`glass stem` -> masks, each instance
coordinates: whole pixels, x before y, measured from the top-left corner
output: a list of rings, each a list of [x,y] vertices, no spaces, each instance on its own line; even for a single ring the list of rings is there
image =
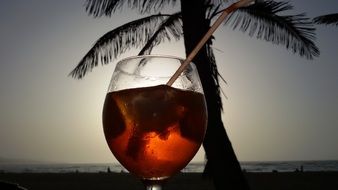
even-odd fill
[[[162,187],[163,183],[167,180],[165,179],[158,179],[154,180],[142,179],[142,181],[144,185],[146,190],[162,190]]]
[[[145,188],[146,186],[146,190],[162,190],[162,185],[158,184],[154,184],[150,185],[146,185]]]

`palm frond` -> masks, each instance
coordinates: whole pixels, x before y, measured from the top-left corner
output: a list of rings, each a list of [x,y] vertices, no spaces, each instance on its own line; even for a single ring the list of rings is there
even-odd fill
[[[100,17],[104,15],[107,16],[111,16],[117,9],[121,9],[122,7],[126,6],[132,9],[136,9],[141,13],[149,12],[152,11],[156,12],[160,10],[166,6],[167,5],[171,5],[174,7],[176,3],[176,0],[87,0],[85,4],[85,8],[87,12],[95,17]]]
[[[75,78],[81,79],[87,72],[92,70],[97,65],[100,60],[102,64],[107,64],[114,59],[119,55],[123,53],[127,50],[131,48],[139,47],[146,43],[150,38],[159,24],[168,16],[166,15],[156,14],[158,15],[153,15],[130,22],[119,27],[107,33],[97,40],[93,46],[69,75]]]
[[[207,0],[207,3],[217,4],[221,4],[224,3],[222,4],[227,3],[230,1],[231,3],[231,0]]]
[[[296,53],[309,59],[313,59],[314,56],[319,56],[319,50],[313,41],[315,38],[315,29],[309,18],[306,18],[304,14],[280,16],[278,13],[294,8],[287,2],[261,1],[257,1],[255,4],[245,8],[242,8],[235,13],[228,19],[226,23],[232,23],[233,29],[240,28],[238,29],[244,32],[248,31],[249,36],[255,36],[259,39],[263,39],[270,42],[283,45],[294,53]]]
[[[223,110],[223,106],[220,94],[221,93],[223,94],[226,99],[227,97],[220,86],[219,80],[219,76],[221,76],[222,81],[224,78],[219,74],[217,66],[215,57],[212,49],[211,46],[210,42],[206,44],[206,48],[207,54],[209,60],[209,64],[212,77],[215,82],[216,87],[215,89],[217,94],[218,95],[213,98],[216,98],[217,106],[218,108],[219,106],[220,110]]]
[[[162,23],[147,42],[139,53],[139,55],[150,54],[150,53],[154,46],[155,46],[162,42],[162,41],[166,39],[169,41],[173,38],[176,40],[178,40],[182,37],[183,31],[181,17],[181,13],[179,12],[174,14],[173,14],[163,21]]]
[[[317,24],[333,25],[334,25],[338,26],[338,13],[334,13],[336,14],[330,14],[319,16],[314,18],[313,21]]]

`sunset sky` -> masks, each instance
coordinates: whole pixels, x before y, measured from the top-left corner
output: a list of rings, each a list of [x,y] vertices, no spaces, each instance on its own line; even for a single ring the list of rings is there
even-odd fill
[[[116,12],[112,18],[93,18],[85,12],[84,4],[85,0],[1,0],[0,6],[0,158],[7,158],[59,162],[86,163],[116,162],[106,144],[102,128],[101,115],[104,98],[115,63],[124,57],[137,54],[138,50],[127,52],[109,65],[97,67],[82,80],[75,80],[67,75],[73,69],[92,46],[97,39],[107,32],[127,22],[140,17],[134,10],[126,9]],[[224,123],[239,161],[310,160],[338,160],[338,27],[317,25],[316,43],[321,52],[320,57],[310,60],[295,55],[283,47],[252,38],[241,32],[232,30],[228,27],[219,28],[216,32],[213,46],[220,72],[228,84],[222,84],[222,88],[229,99],[224,99]],[[326,0],[291,0],[290,3],[295,6],[293,14],[306,12],[308,17],[312,18],[319,15],[338,12],[338,1]],[[153,53],[167,54],[181,57],[185,56],[182,42],[173,42],[158,46]],[[202,149],[193,161],[203,161],[204,154]],[[176,10],[180,10],[178,2]]]

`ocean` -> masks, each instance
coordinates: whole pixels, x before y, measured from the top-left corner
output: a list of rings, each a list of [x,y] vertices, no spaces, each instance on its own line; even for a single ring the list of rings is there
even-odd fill
[[[87,172],[92,173],[107,172],[109,167],[110,172],[129,172],[120,165],[116,164],[54,164],[24,164],[0,163],[0,173],[10,172],[13,173],[58,173],[81,172]],[[271,172],[275,171],[282,172],[290,172],[298,170],[309,171],[338,171],[338,160],[336,161],[270,161],[264,162],[256,161],[244,162],[240,162],[242,169],[248,172]],[[180,172],[203,172],[204,167],[204,163],[191,163]]]

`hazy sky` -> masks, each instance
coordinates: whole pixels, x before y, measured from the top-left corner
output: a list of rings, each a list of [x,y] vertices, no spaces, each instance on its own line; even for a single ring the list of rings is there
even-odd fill
[[[99,37],[110,30],[128,21],[135,19],[137,14],[129,10],[116,13],[113,18],[104,18],[94,19],[87,15],[83,6],[85,0],[28,0],[1,0],[0,5],[0,94],[0,157],[63,162],[111,162],[115,161],[104,139],[101,121],[102,105],[112,72],[115,64],[96,68],[82,80],[76,80],[67,76]],[[221,86],[228,97],[224,102],[224,124],[239,160],[317,160],[338,159],[338,27],[330,26],[317,26],[317,44],[321,51],[320,57],[310,61],[286,51],[284,47],[275,45],[249,37],[245,34],[223,27],[216,31],[214,46],[220,72],[229,84]],[[312,0],[291,0],[297,13],[306,12],[310,18],[324,14],[338,12],[338,1],[326,0],[322,1]],[[155,52],[183,57],[184,53],[182,42],[156,47]],[[132,51],[120,57],[135,55],[137,51]],[[194,160],[203,160],[203,151]]]

